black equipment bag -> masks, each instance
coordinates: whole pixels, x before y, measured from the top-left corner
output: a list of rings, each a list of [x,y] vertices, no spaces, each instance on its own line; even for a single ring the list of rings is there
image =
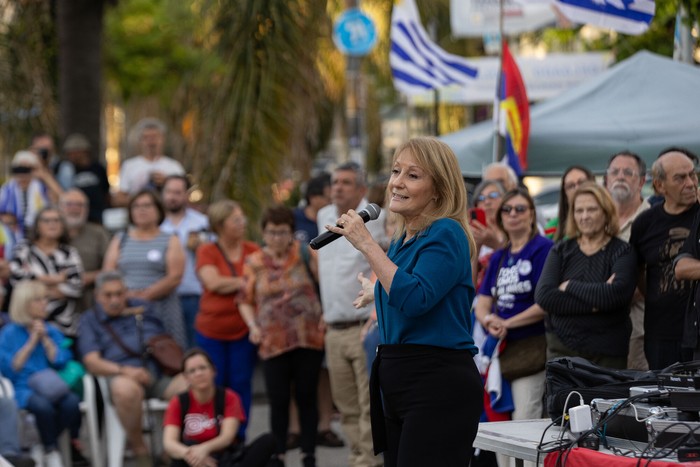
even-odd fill
[[[546,363],[545,402],[548,414],[553,421],[562,416],[566,399],[571,391],[576,391],[580,393],[587,405],[595,398],[612,399],[629,398],[629,388],[637,386],[657,385],[658,377],[658,372],[634,370],[618,370],[601,367],[581,357],[563,357],[550,360]],[[569,402],[569,408],[578,405],[579,400],[577,395],[573,395]]]

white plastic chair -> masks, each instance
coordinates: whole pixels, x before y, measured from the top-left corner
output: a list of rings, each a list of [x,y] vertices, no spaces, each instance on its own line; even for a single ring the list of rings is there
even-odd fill
[[[104,404],[104,437],[106,441],[107,461],[107,467],[123,467],[124,454],[126,439],[126,434],[119,419],[115,408],[111,401],[108,381],[106,377],[97,377],[100,390],[103,396]],[[151,414],[161,414],[165,412],[168,402],[160,399],[151,398],[144,402],[144,416],[147,416],[149,409]],[[153,436],[156,446],[150,447],[153,452],[162,452],[162,427],[160,423],[153,421],[150,428],[153,432]]]
[[[92,376],[87,375],[83,377],[84,399],[80,404],[81,414],[85,415],[86,428],[88,432],[88,438],[90,446],[91,459],[93,467],[103,467],[103,461],[100,455],[100,442],[98,434],[97,413],[97,409],[95,403],[95,385]],[[64,465],[71,465],[70,434],[66,429],[61,435],[59,439],[59,447]],[[8,379],[4,377],[0,377],[0,386],[4,397],[14,397],[14,388],[12,382]],[[19,417],[24,421],[28,417]]]
[[[104,455],[103,441],[99,435],[97,397],[95,379],[92,375],[87,374],[83,376],[83,393],[84,399],[80,405],[81,411],[85,417],[89,440],[90,458],[92,467],[104,467],[105,462]]]

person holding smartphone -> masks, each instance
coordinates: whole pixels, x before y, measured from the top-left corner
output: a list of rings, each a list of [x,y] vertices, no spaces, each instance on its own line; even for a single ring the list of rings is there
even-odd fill
[[[470,211],[470,225],[476,244],[478,256],[472,262],[472,272],[474,284],[478,289],[492,253],[505,245],[505,235],[499,228],[496,220],[503,195],[506,191],[500,181],[494,180],[484,180],[475,188],[473,199],[474,206]]]
[[[20,237],[24,237],[29,229],[33,227],[36,215],[42,208],[56,202],[63,191],[46,167],[40,161],[36,154],[30,151],[24,150],[16,153],[11,161],[11,178],[0,187],[0,212],[10,213],[16,217],[18,225],[18,232]]]

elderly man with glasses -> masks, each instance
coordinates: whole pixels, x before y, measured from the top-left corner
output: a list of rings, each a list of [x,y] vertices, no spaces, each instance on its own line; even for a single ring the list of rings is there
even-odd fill
[[[623,151],[610,156],[604,180],[604,184],[615,204],[620,222],[620,230],[617,236],[621,239],[629,242],[632,224],[638,215],[650,208],[650,203],[640,195],[646,179],[646,164],[638,155],[627,151]],[[649,368],[644,352],[644,298],[639,291],[635,292],[630,308],[630,317],[633,329],[630,338],[630,343],[627,366],[633,369],[645,370]]]

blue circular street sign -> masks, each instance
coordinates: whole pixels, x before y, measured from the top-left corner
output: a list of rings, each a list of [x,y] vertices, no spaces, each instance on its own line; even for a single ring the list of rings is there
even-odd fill
[[[363,56],[370,52],[376,43],[377,39],[376,29],[372,20],[367,15],[357,8],[345,10],[334,23],[333,38],[334,42],[340,51],[347,55],[358,56]]]

